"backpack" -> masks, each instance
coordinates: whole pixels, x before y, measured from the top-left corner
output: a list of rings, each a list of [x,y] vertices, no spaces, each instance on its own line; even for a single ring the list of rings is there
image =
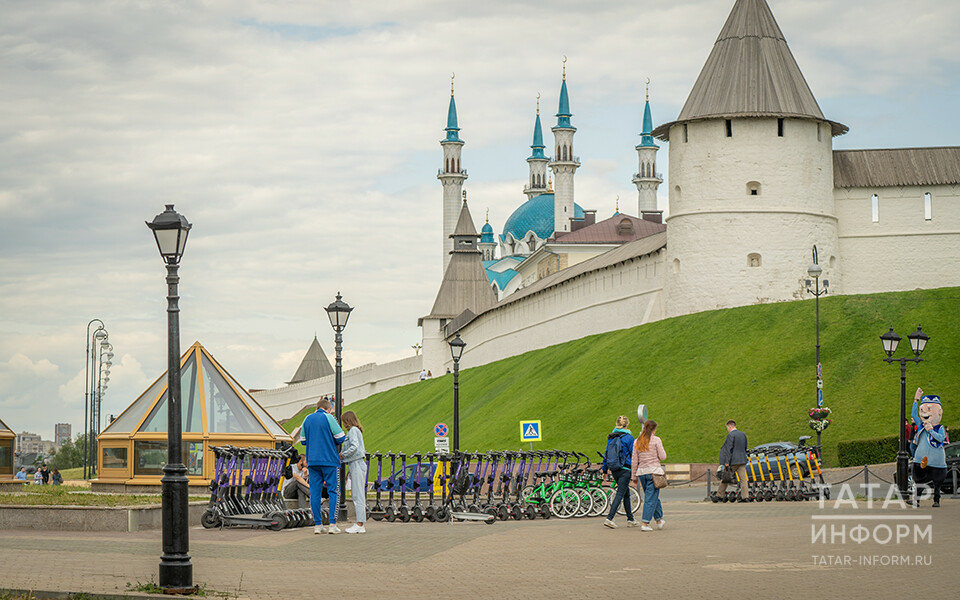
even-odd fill
[[[620,436],[616,436],[608,438],[604,457],[604,461],[608,470],[612,473],[623,468],[627,468],[627,461],[623,453],[623,444]]]

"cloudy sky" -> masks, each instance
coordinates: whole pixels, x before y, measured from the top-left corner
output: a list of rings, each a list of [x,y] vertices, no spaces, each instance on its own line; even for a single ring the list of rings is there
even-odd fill
[[[339,289],[355,310],[345,336],[345,367],[409,356],[420,335],[415,320],[429,311],[441,276],[441,187],[436,178],[451,75],[454,71],[470,206],[479,228],[486,209],[496,231],[521,202],[537,92],[542,94],[546,128],[556,110],[562,56],[568,56],[567,75],[581,167],[577,175],[577,202],[608,217],[619,194],[623,211],[636,213],[636,190],[632,185],[645,79],[650,77],[654,120],[661,123],[676,117],[734,0],[341,2],[337,1],[26,2],[0,1],[0,370],[0,418],[17,431],[31,430],[51,439],[55,421],[82,427],[85,327],[92,317],[104,320],[116,352],[103,414],[118,413],[165,369],[165,287],[163,266],[145,223],[171,202],[194,224],[181,269],[182,345],[199,340],[248,388],[273,388],[291,377],[315,332],[329,355],[333,337],[323,310]],[[951,0],[916,0],[907,10],[901,0],[770,0],[771,7],[826,117],[850,125],[850,133],[834,141],[837,148],[960,145],[960,37],[960,4]]]

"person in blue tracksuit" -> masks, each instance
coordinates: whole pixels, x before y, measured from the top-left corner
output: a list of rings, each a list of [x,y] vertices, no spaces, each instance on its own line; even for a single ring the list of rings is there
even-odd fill
[[[339,446],[345,441],[346,437],[341,427],[330,413],[332,406],[330,399],[322,398],[317,404],[317,411],[304,419],[301,431],[301,442],[305,446],[311,491],[311,507],[315,524],[314,533],[319,534],[325,533],[336,534],[342,532],[335,523],[338,504],[340,455]],[[321,507],[322,501],[320,491],[325,483],[329,497],[329,527],[322,526]]]

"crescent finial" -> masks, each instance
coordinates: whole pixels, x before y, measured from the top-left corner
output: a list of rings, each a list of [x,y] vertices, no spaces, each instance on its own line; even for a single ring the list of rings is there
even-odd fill
[[[649,101],[649,89],[650,79],[648,76],[646,79],[646,100]]]
[[[454,94],[454,86],[455,72],[452,72],[451,77],[451,96],[455,95]]]
[[[562,65],[563,63],[562,80],[565,81],[565,64],[567,61],[567,57],[565,54],[563,57]]]
[[[536,113],[539,117],[539,109],[540,111],[539,104],[541,96],[540,92],[538,92],[537,97],[537,104]]]

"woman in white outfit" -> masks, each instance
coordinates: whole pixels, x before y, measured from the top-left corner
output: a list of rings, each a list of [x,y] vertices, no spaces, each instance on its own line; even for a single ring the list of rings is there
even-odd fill
[[[353,502],[356,514],[356,524],[344,530],[349,534],[365,532],[364,524],[366,516],[366,496],[367,466],[365,461],[366,455],[361,424],[353,411],[345,411],[341,418],[342,425],[346,432],[346,439],[341,447],[341,461],[348,467]]]

